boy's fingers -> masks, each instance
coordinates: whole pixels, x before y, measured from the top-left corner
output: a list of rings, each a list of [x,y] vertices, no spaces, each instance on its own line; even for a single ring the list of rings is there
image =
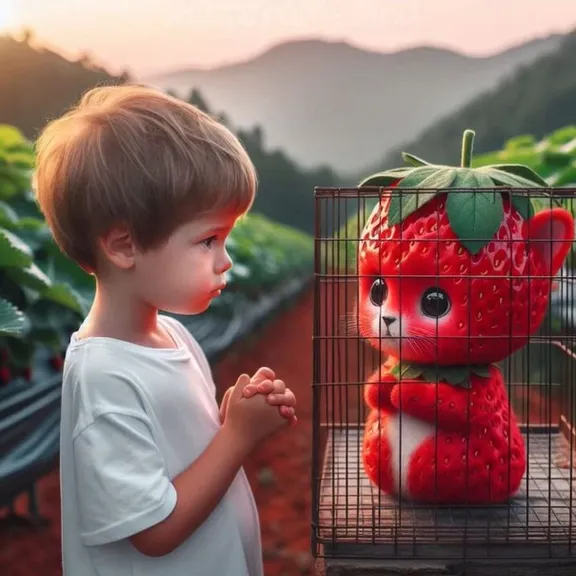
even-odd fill
[[[261,382],[265,380],[275,380],[275,374],[273,370],[267,367],[260,367],[257,371],[252,378],[252,382],[255,384],[259,384]]]
[[[250,382],[250,376],[244,373],[245,374],[241,374],[231,392],[230,395],[229,401],[238,399],[242,398],[244,389]]]
[[[275,387],[271,380],[267,379],[259,383],[256,388],[259,393],[263,393],[267,394],[270,393],[275,392]]]
[[[244,397],[247,398],[253,396],[258,391],[256,386],[254,384],[250,383],[244,387],[242,392]]]
[[[286,418],[291,418],[295,415],[295,411],[294,408],[289,407],[285,406],[280,406],[279,410],[280,410],[281,415]]]
[[[272,389],[269,391],[272,392],[276,395],[282,393],[286,390],[286,387],[285,382],[279,379],[275,379],[273,383],[271,382],[270,381],[271,387]]]
[[[282,394],[269,394],[267,397],[268,402],[273,405],[283,405],[287,406],[292,407],[296,406],[296,399],[293,393],[290,389],[286,389]]]

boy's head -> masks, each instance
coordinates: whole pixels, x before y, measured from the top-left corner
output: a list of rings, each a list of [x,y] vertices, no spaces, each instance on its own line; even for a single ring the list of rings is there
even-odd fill
[[[93,89],[85,94],[77,106],[48,125],[38,139],[35,187],[39,205],[61,250],[80,265],[98,276],[111,268],[131,271],[146,254],[156,254],[156,265],[163,265],[157,258],[169,247],[172,236],[184,227],[200,233],[203,223],[233,224],[237,218],[251,208],[256,188],[255,170],[242,145],[227,128],[195,107],[152,88],[129,85]],[[214,278],[220,278],[223,255],[215,264]],[[181,266],[186,266],[186,254],[180,253]],[[156,275],[167,273],[157,269]]]

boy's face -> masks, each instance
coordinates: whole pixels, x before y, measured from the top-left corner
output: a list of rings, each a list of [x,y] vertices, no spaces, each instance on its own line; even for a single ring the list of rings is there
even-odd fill
[[[151,305],[163,311],[181,314],[197,314],[207,310],[213,298],[218,296],[225,283],[225,272],[231,268],[232,262],[225,248],[225,242],[237,219],[239,214],[218,214],[185,223],[175,230],[164,245],[159,248],[136,254],[134,273],[135,287],[142,299]]]

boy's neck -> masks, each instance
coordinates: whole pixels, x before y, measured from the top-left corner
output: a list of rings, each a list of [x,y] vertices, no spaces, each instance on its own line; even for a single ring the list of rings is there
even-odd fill
[[[174,347],[174,343],[168,334],[161,330],[158,326],[158,310],[141,301],[132,294],[124,291],[115,286],[113,291],[104,283],[97,281],[95,296],[90,312],[78,333],[78,338],[97,337],[108,337],[135,343],[140,345],[160,348]]]

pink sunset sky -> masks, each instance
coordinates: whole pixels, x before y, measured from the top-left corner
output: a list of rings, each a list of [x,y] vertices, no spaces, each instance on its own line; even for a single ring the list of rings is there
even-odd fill
[[[455,49],[471,55],[488,55],[531,38],[555,32],[566,32],[576,27],[576,0],[404,0],[22,0],[0,0],[0,33],[17,32],[24,26],[32,27],[40,41],[72,57],[86,51],[112,71],[126,69],[138,75],[181,67],[208,67],[250,58],[272,45],[287,39],[316,37],[331,40],[344,40],[363,48],[381,51],[391,51],[424,44]]]

